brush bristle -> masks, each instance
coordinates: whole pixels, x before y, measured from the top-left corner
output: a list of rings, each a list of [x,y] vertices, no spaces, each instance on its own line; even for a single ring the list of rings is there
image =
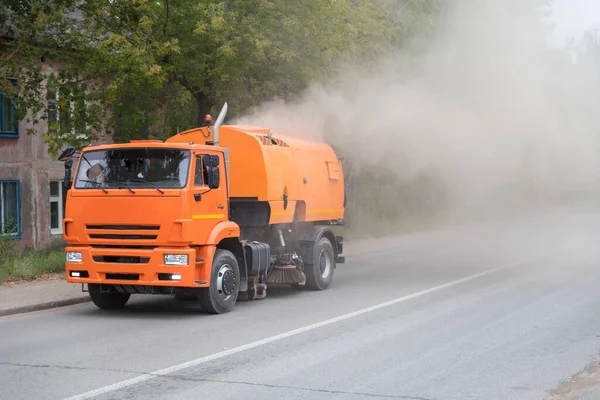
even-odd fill
[[[267,277],[267,283],[272,284],[304,284],[306,280],[306,277],[303,272],[295,268],[279,268],[275,267],[269,273]]]

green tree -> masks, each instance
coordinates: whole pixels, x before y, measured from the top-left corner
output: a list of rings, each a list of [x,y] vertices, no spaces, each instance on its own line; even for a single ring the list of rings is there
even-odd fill
[[[304,89],[311,81],[330,78],[340,63],[348,62],[368,65],[401,44],[406,32],[421,15],[430,15],[436,8],[437,0],[408,1],[401,6],[390,0],[314,0],[296,1],[274,0],[154,0],[86,0],[4,0],[8,3],[0,13],[0,34],[3,38],[0,50],[0,83],[4,91],[19,93],[17,117],[32,123],[31,134],[42,120],[55,121],[53,110],[49,105],[43,83],[50,82],[51,94],[60,93],[58,104],[60,119],[45,138],[53,155],[67,142],[81,145],[104,129],[120,140],[144,137],[163,138],[177,131],[196,126],[226,99],[231,104],[232,116],[273,97],[290,99]],[[51,64],[56,70],[46,69],[44,64]]]

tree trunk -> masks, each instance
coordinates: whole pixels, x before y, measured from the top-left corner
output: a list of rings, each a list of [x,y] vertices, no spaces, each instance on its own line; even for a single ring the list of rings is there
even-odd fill
[[[200,92],[193,95],[196,100],[197,104],[197,126],[199,127],[203,125],[205,116],[206,114],[210,114],[212,112],[212,108],[216,103],[207,97],[207,96]],[[214,116],[213,120],[217,118]]]

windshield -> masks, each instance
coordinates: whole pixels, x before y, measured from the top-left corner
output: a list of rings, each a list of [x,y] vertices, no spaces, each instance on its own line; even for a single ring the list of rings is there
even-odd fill
[[[190,152],[186,150],[157,148],[129,148],[125,149],[117,149],[89,151],[82,154],[75,182],[75,189],[93,188],[182,188],[186,186],[190,163]]]

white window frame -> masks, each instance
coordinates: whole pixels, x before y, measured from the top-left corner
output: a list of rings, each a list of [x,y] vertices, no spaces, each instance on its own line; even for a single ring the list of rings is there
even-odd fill
[[[49,190],[50,198],[49,202],[50,206],[50,230],[52,235],[59,235],[63,233],[62,222],[64,218],[63,211],[63,189],[62,191],[63,181],[61,180],[50,180]],[[51,211],[51,205],[54,201],[58,203],[58,228],[52,228]],[[54,182],[58,183],[59,189],[58,196],[52,196],[51,187]]]
[[[60,91],[58,88],[54,93],[54,94],[56,121],[60,124],[60,110],[59,103]],[[76,139],[89,139],[87,134],[80,133],[76,135]],[[73,118],[74,102],[70,100],[69,105],[70,111],[71,109],[70,117]],[[88,101],[84,99],[84,107],[88,108]],[[86,129],[90,129],[89,124],[86,124]],[[75,134],[74,127],[70,133]],[[59,137],[62,139],[65,139],[64,135]]]

